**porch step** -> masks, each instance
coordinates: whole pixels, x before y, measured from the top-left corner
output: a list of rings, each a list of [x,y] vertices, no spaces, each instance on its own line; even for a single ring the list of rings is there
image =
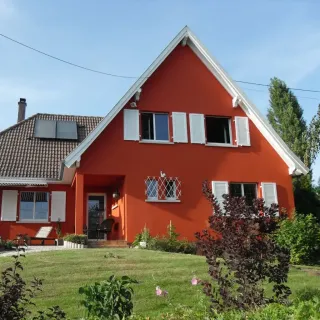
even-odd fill
[[[128,246],[127,241],[123,240],[89,240],[88,243],[88,248],[127,248]]]

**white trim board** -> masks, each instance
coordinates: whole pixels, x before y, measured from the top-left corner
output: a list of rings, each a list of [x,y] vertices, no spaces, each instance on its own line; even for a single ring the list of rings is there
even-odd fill
[[[186,25],[169,44],[149,67],[120,100],[111,110],[107,115],[91,133],[65,158],[64,165],[69,168],[73,166],[76,162],[80,160],[82,154],[87,150],[94,140],[98,137],[114,118],[123,108],[129,101],[132,97],[176,47],[186,38],[188,39],[186,43],[207,67],[227,91],[231,95],[230,100],[230,105],[232,105],[232,99],[237,96],[241,101],[239,104],[246,114],[288,166],[290,176],[291,175],[307,174],[309,170],[303,163],[289,148],[274,130],[268,122],[253,103],[249,100],[245,94],[213,57],[209,53],[188,27]]]

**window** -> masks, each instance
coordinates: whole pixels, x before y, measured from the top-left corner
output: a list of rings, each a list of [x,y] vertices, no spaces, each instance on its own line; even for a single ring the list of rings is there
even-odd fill
[[[174,180],[166,180],[165,185],[165,191],[166,199],[176,199],[176,181]]]
[[[169,135],[168,118],[168,114],[152,113],[142,113],[141,115],[142,129],[142,139],[145,140],[168,141],[169,141]]]
[[[35,220],[48,221],[49,198],[49,194],[45,192],[21,192],[20,203],[20,220]]]
[[[146,181],[146,185],[147,189],[146,191],[147,197],[147,199],[158,199],[158,181],[155,179],[149,179]]]
[[[146,192],[145,190],[146,197],[146,201],[165,202],[180,202],[181,192],[181,181],[176,177],[166,177],[165,175],[158,177],[149,177],[145,180]]]
[[[257,185],[254,183],[230,183],[230,195],[236,197],[242,197],[242,196],[246,197],[246,201],[248,205],[252,205],[253,199],[256,199],[257,197]]]
[[[205,118],[205,122],[207,139],[207,143],[212,143],[231,144],[231,132],[230,127],[231,127],[229,118],[221,117],[206,116]]]

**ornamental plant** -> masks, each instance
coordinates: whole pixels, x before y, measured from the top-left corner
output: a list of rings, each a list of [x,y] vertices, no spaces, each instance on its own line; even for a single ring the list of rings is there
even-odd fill
[[[133,297],[133,289],[130,285],[139,282],[126,276],[118,278],[112,275],[107,280],[87,286],[79,288],[79,293],[84,295],[84,299],[80,302],[86,309],[87,316],[89,319],[96,318],[101,320],[126,319],[132,314],[133,308],[132,295]]]
[[[316,218],[312,214],[304,215],[299,214],[295,214],[292,219],[287,219],[281,222],[279,231],[276,234],[276,240],[279,245],[285,247],[289,249],[291,254],[291,263],[296,264],[310,264],[315,263],[320,261],[320,225]]]
[[[210,229],[196,233],[199,248],[205,256],[209,267],[209,273],[213,282],[202,281],[204,293],[210,297],[212,311],[223,311],[235,308],[247,310],[273,302],[286,303],[291,292],[287,284],[290,256],[287,248],[281,248],[271,236],[278,227],[278,220],[282,218],[277,218],[278,207],[275,203],[266,208],[263,198],[254,200],[252,205],[247,204],[244,197],[232,197],[228,195],[224,195],[223,207],[220,206],[206,180],[203,184],[203,193],[212,205],[213,213],[209,218]],[[273,285],[273,292],[272,296],[268,296],[261,285],[266,281]]]

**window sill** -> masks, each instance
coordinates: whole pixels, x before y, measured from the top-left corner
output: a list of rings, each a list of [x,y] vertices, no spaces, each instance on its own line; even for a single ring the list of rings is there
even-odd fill
[[[40,223],[44,224],[48,224],[52,223],[47,220],[20,220],[15,222],[20,224],[27,223],[35,223],[39,224]]]
[[[219,143],[206,143],[205,146],[214,147],[224,147],[235,148],[238,146],[236,145],[229,144]]]
[[[159,144],[174,144],[174,143],[169,141],[155,140],[140,140],[139,143]]]
[[[182,200],[172,199],[161,200],[155,199],[146,199],[145,202],[151,202],[166,203],[180,203],[181,201]]]

